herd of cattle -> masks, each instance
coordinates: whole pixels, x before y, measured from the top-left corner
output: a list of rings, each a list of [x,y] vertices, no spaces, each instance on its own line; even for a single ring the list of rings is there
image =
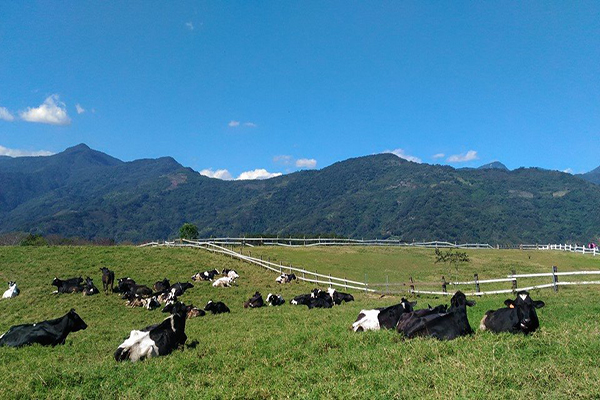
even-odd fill
[[[223,302],[210,300],[203,309],[180,302],[178,298],[195,286],[187,282],[171,284],[168,279],[155,282],[152,288],[137,283],[128,277],[118,279],[115,286],[115,273],[107,268],[101,268],[104,293],[119,293],[129,307],[144,307],[151,310],[164,306],[162,311],[171,314],[160,323],[148,326],[140,330],[132,330],[128,338],[119,346],[114,355],[116,361],[130,360],[134,361],[168,354],[186,343],[185,325],[187,319],[203,316],[208,312],[214,314],[229,313],[230,309]],[[458,290],[451,299],[450,306],[442,305],[415,310],[416,303],[402,298],[400,303],[386,307],[366,310],[361,310],[351,329],[355,332],[384,329],[394,329],[408,339],[421,336],[449,340],[474,333],[468,321],[466,308],[476,304],[470,300]],[[64,343],[69,333],[86,329],[87,325],[72,308],[64,317],[37,323],[12,326],[7,332],[0,336],[0,346],[18,347],[36,343],[53,346]],[[505,308],[487,311],[480,322],[480,329],[496,333],[503,332],[530,334],[540,326],[535,309],[544,306],[544,302],[532,300],[527,291],[520,291],[515,300],[509,299],[504,302]],[[328,308],[355,300],[352,295],[330,288],[325,291],[318,289],[296,296],[289,302],[293,305],[305,305],[309,308]],[[63,280],[56,278],[51,283],[58,288],[54,293],[83,293],[86,297],[100,293],[88,276],[85,281],[80,277]],[[212,281],[213,287],[231,287],[239,276],[236,271],[226,269],[220,272],[215,269],[192,275],[192,281]],[[264,301],[260,292],[256,291],[254,295],[243,304],[244,308],[258,308],[266,306],[280,306],[286,303],[280,294],[269,293]],[[12,298],[19,294],[17,283],[11,281],[2,298]],[[281,274],[275,281],[279,283],[289,283],[297,278],[294,274]]]

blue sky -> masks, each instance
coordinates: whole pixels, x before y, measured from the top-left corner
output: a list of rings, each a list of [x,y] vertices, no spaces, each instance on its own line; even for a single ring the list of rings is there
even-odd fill
[[[14,155],[55,153],[80,142],[124,160],[170,156],[196,170],[221,170],[219,177],[255,177],[307,168],[321,168],[347,158],[389,151],[423,162],[473,167],[499,159],[512,169],[525,165],[584,173],[600,165],[600,2],[267,2],[41,2],[0,2],[0,154]]]

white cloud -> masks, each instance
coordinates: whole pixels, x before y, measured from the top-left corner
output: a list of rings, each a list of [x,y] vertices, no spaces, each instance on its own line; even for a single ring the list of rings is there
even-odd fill
[[[228,123],[229,128],[230,127],[237,127],[241,124],[239,123],[241,122],[233,120]]]
[[[34,151],[29,151],[16,149],[12,149],[0,146],[0,156],[19,157],[42,156],[49,156],[55,154],[47,150]]]
[[[264,169],[254,169],[256,170],[242,172],[236,179],[237,180],[241,180],[268,179],[274,177],[280,176],[283,174],[278,172],[276,173],[271,173]]]
[[[465,153],[454,155],[449,156],[447,159],[448,162],[452,162],[456,163],[472,161],[477,159],[479,158],[476,151],[471,150],[466,153]]]
[[[257,127],[257,124],[256,124],[252,122],[245,122],[243,125],[247,127],[249,127],[253,128]]]
[[[224,180],[232,180],[233,178],[230,172],[226,169],[219,169],[215,171],[214,172],[211,167],[211,169],[203,169],[200,173],[201,175],[213,178]]]
[[[290,165],[293,161],[293,157],[289,155],[279,155],[274,157],[273,158],[273,162],[276,163],[284,165]]]
[[[421,163],[422,161],[420,158],[406,154],[404,150],[400,148],[393,150],[387,150],[383,152],[386,153],[390,153],[394,154],[400,158],[410,161],[418,163]]]
[[[561,172],[563,172],[568,174],[572,174],[574,173],[573,169],[569,168],[566,169]]]
[[[236,128],[241,126],[240,125],[251,128],[256,128],[258,125],[252,122],[247,122],[241,123],[240,121],[232,120],[228,123],[228,127],[232,128]]]
[[[301,168],[310,168],[308,169],[316,168],[317,162],[315,159],[308,159],[304,158],[302,159],[297,159],[295,163],[296,167]]]
[[[55,94],[46,98],[43,104],[36,108],[28,108],[26,111],[20,112],[21,119],[30,122],[43,123],[57,125],[69,125],[71,121],[67,114],[65,103],[59,101],[59,96]]]
[[[190,31],[193,31],[194,30],[194,26],[192,22],[186,22],[185,25]]]
[[[434,155],[431,157],[434,159],[444,158],[445,156],[445,154],[443,153],[438,153]]]
[[[14,121],[14,116],[10,113],[8,109],[4,107],[0,107],[0,120],[3,120],[11,122]]]
[[[81,114],[85,112],[86,111],[80,104],[76,104],[75,109],[76,107],[77,114]]]

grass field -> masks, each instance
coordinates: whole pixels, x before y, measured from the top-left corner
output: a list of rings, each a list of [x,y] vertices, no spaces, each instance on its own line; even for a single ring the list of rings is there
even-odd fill
[[[34,346],[18,349],[0,348],[0,398],[191,398],[222,399],[303,398],[407,398],[554,398],[600,398],[600,301],[600,287],[561,288],[558,294],[546,289],[532,293],[532,298],[546,301],[546,306],[538,311],[542,329],[528,337],[483,333],[449,342],[421,339],[406,341],[393,331],[354,333],[348,329],[361,309],[394,304],[399,298],[355,293],[356,301],[331,309],[308,309],[287,304],[277,308],[243,309],[242,303],[258,289],[264,296],[271,291],[281,293],[286,300],[313,287],[303,283],[280,286],[273,281],[276,276],[254,266],[198,250],[121,247],[0,247],[0,281],[17,280],[22,294],[12,300],[0,300],[0,333],[12,325],[59,317],[74,307],[89,327],[68,337],[65,345],[53,348]],[[115,270],[117,277],[129,276],[146,285],[168,276],[172,282],[188,280],[193,273],[214,268],[234,268],[240,273],[239,286],[229,289],[212,288],[208,283],[199,283],[180,299],[203,307],[209,299],[224,301],[232,310],[231,314],[200,317],[187,321],[188,341],[199,340],[199,346],[136,364],[114,362],[113,353],[129,332],[167,317],[158,310],[128,309],[117,295],[84,297],[80,295],[52,295],[52,278],[90,275],[101,288],[99,267],[105,266]],[[366,271],[375,279],[416,277],[436,280],[442,273],[440,264],[433,264],[433,251],[382,248],[264,249],[253,250],[321,272],[358,278]],[[468,278],[474,270],[482,276],[501,276],[514,267],[520,272],[546,270],[553,264],[565,269],[599,268],[600,260],[590,257],[552,252],[471,252],[472,263],[461,269]],[[500,307],[506,296],[493,296],[477,299],[477,305],[468,310],[471,325],[476,329],[485,310]],[[449,300],[421,297],[418,306],[441,304]]]

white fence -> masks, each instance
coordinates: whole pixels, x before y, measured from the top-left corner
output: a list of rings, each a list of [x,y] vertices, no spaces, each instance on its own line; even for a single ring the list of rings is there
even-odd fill
[[[541,245],[537,244],[533,245],[527,245],[520,245],[521,250],[548,250],[563,251],[584,254],[592,254],[593,256],[600,255],[600,250],[598,250],[597,246],[590,248],[584,245],[558,244],[553,244]]]
[[[215,244],[211,239],[204,241],[196,241],[184,240],[169,242],[152,242],[141,245],[140,247],[152,246],[157,247],[186,247],[202,249],[234,258],[256,265],[277,273],[295,273],[298,279],[302,281],[348,289],[386,294],[399,294],[403,293],[414,294],[449,295],[447,287],[452,286],[458,289],[465,286],[472,286],[475,290],[464,294],[471,296],[476,296],[509,293],[514,293],[521,290],[530,290],[548,288],[553,288],[556,292],[559,286],[578,285],[593,285],[600,284],[600,280],[578,281],[559,281],[560,276],[600,275],[600,271],[580,271],[558,272],[557,267],[553,267],[552,272],[544,273],[516,274],[516,271],[504,278],[479,279],[478,274],[474,274],[474,281],[464,281],[446,282],[443,276],[441,282],[417,282],[411,277],[409,282],[375,283],[360,282],[318,273],[301,268],[271,262],[270,259],[264,260],[262,256],[258,258],[243,254],[243,249],[239,253],[220,244],[225,245],[221,239],[217,239]],[[480,291],[480,285],[500,283],[511,282],[511,289]],[[551,282],[542,284],[519,286],[518,282],[527,279],[539,279],[544,277],[551,277]],[[429,290],[429,288],[441,285],[441,290]],[[226,245],[235,245],[237,243],[227,242]],[[540,250],[554,250],[552,247]],[[423,285],[427,289],[422,289]]]

